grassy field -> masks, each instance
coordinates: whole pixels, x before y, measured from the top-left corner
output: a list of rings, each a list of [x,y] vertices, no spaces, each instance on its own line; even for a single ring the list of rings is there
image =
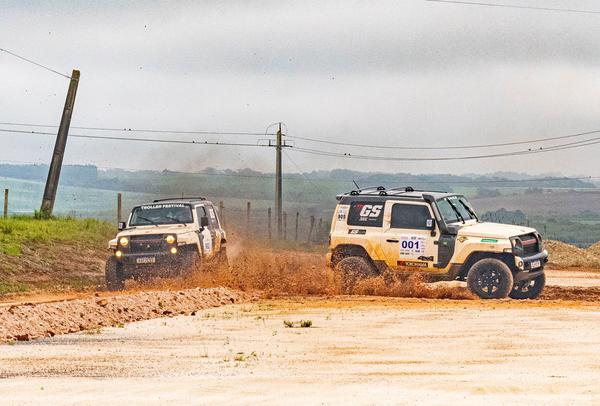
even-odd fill
[[[13,292],[21,292],[36,288],[56,285],[78,288],[98,279],[92,275],[101,274],[105,251],[106,241],[116,233],[113,225],[93,219],[82,219],[60,218],[45,220],[36,219],[32,217],[17,216],[6,219],[0,219],[0,295]]]

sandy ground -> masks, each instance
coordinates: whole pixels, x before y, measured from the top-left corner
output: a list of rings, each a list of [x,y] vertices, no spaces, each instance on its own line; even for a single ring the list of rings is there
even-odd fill
[[[424,299],[336,298],[330,299],[280,299],[204,310],[196,315],[150,320],[89,333],[79,333],[0,347],[0,387],[3,404],[108,404],[116,401],[151,404],[251,404],[260,402],[274,404],[453,404],[505,404],[527,401],[534,404],[598,404],[600,400],[600,322],[600,305],[565,302],[540,302],[533,304],[510,301],[459,301]],[[312,320],[311,328],[285,328],[284,321]]]
[[[519,301],[444,300],[370,297],[300,297],[257,301],[201,310],[194,315],[155,319],[31,341],[0,344],[0,404],[154,404],[458,404],[509,404],[526,401],[533,404],[600,404],[600,302],[559,300]],[[600,285],[600,272],[548,271],[548,285],[589,289]],[[302,320],[311,320],[310,328],[287,328],[284,321],[298,323]]]

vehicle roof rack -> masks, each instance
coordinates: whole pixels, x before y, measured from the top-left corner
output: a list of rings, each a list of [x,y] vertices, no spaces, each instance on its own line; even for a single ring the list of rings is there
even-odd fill
[[[406,193],[415,192],[447,193],[447,191],[443,191],[425,190],[415,189],[411,186],[407,186],[391,188],[387,189],[383,186],[374,186],[350,191],[336,196],[336,199],[340,201],[343,196],[357,196],[361,195],[366,196],[398,196]],[[415,196],[405,196],[408,197],[417,197]]]
[[[157,199],[153,201],[155,203],[167,201],[176,200],[195,201],[201,200],[206,200],[206,198],[202,197],[176,197],[172,198],[167,198]]]

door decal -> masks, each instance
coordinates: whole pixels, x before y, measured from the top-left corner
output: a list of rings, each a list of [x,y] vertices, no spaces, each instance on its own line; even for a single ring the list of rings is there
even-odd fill
[[[426,248],[427,238],[422,235],[413,235],[405,234],[400,236],[400,257],[406,257],[417,258],[425,254]]]

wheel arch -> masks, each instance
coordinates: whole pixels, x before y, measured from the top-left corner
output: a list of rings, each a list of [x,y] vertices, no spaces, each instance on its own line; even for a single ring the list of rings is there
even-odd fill
[[[470,254],[462,265],[460,269],[459,275],[459,279],[465,280],[470,269],[475,263],[482,259],[489,258],[494,258],[500,260],[506,264],[511,270],[514,274],[515,270],[514,261],[514,255],[509,253],[502,253],[482,251],[475,251]]]
[[[374,262],[372,260],[365,248],[359,245],[351,244],[341,244],[332,249],[331,264],[333,268],[342,259],[349,256],[357,256],[365,258],[372,263]]]

